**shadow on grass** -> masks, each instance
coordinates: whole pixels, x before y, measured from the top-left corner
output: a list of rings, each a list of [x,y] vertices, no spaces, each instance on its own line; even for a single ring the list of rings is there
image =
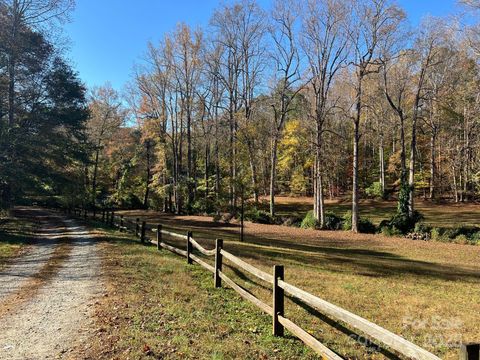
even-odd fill
[[[477,282],[480,275],[480,271],[471,269],[432,262],[412,259],[390,252],[371,249],[352,247],[342,247],[304,244],[280,239],[269,239],[249,234],[246,242],[240,243],[237,236],[233,236],[228,230],[217,229],[212,237],[212,229],[205,227],[205,222],[201,228],[186,225],[188,221],[176,220],[172,222],[162,219],[165,228],[170,230],[191,229],[195,232],[193,236],[209,248],[214,248],[213,237],[223,238],[226,242],[224,246],[226,250],[245,260],[251,259],[271,265],[278,263],[286,265],[293,263],[306,267],[319,268],[328,271],[359,275],[370,277],[397,277],[406,275],[426,279],[436,279],[452,281]],[[184,243],[175,239],[168,239],[169,241],[182,248],[186,247]],[[209,240],[204,239],[208,236]],[[236,242],[227,241],[232,240]]]

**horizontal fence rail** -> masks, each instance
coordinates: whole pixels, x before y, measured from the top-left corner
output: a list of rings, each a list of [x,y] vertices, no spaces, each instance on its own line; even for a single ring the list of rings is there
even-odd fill
[[[262,280],[271,284],[273,284],[273,276],[249,264],[228,252],[221,250],[221,253],[224,257],[244,270],[248,272]]]
[[[391,349],[408,359],[427,360],[441,360],[437,356],[401,337],[359,316],[309,293],[284,281],[284,273],[283,266],[274,266],[273,275],[257,268],[223,249],[223,239],[216,239],[215,249],[206,249],[195,240],[190,231],[185,235],[170,231],[164,230],[160,224],[150,230],[156,234],[156,239],[147,239],[145,231],[148,227],[145,221],[140,222],[138,217],[135,222],[125,218],[116,216],[113,211],[103,211],[101,218],[104,222],[121,230],[133,231],[141,240],[157,245],[157,249],[165,249],[182,256],[186,257],[189,264],[194,262],[214,274],[214,287],[221,287],[222,280],[242,297],[252,303],[264,312],[273,317],[273,335],[283,336],[284,328],[290,331],[324,359],[333,360],[343,359],[306,331],[284,316],[284,303],[285,293],[322,313],[337,322],[341,322],[356,330],[360,331],[376,342],[383,344],[384,348]],[[228,277],[222,270],[223,260],[227,260],[241,269],[271,285],[273,296],[273,306],[268,305]],[[461,360],[479,360],[479,344],[463,344],[459,355]],[[186,250],[180,249],[163,241],[163,235],[186,241]],[[214,257],[215,262],[213,266],[193,253],[194,249],[206,257]],[[79,209],[73,209],[73,215],[88,219],[87,211]]]

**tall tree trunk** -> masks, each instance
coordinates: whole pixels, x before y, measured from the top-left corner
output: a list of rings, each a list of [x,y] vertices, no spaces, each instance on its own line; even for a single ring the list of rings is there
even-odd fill
[[[353,163],[352,186],[352,232],[358,232],[359,212],[358,178],[359,168],[358,170],[359,160],[359,139],[360,141],[359,129],[361,117],[362,103],[362,91],[363,71],[361,68],[358,78],[358,85],[356,103],[356,116],[354,120],[354,124],[353,155]]]
[[[383,195],[385,192],[385,169],[384,150],[384,141],[383,134],[380,139],[379,154],[379,167],[380,175],[379,180],[381,185],[382,193]]]
[[[401,116],[400,119],[400,135],[401,157],[401,184],[405,184],[407,180],[406,173],[407,175],[406,162],[406,151],[405,130],[405,120],[403,116]]]
[[[97,182],[98,164],[99,160],[100,144],[98,144],[95,154],[94,165],[93,175],[92,182],[92,205],[95,206],[96,200]]]
[[[358,232],[359,211],[359,207],[358,184],[358,169],[359,161],[358,157],[359,153],[359,115],[358,119],[354,121],[354,132],[353,155],[353,164],[352,187],[352,232]]]
[[[193,178],[192,159],[192,151],[191,128],[191,117],[189,108],[187,108],[187,166],[187,182],[188,202],[187,206],[190,211],[194,201],[194,186],[193,186],[195,182]],[[187,101],[191,101],[188,99],[187,97]]]
[[[233,104],[230,104],[230,109],[229,113],[230,121],[229,147],[229,158],[230,156],[229,167],[230,178],[229,185],[229,197],[231,212],[233,213],[235,212],[236,204],[235,181],[236,179],[235,162],[236,162],[235,145],[234,136],[235,138],[235,130],[233,108]]]
[[[215,207],[218,209],[218,205],[220,198],[220,162],[219,145],[218,136],[219,138],[218,127],[218,103],[215,107],[215,137],[214,146],[215,168],[215,198],[217,203]]]
[[[204,172],[205,192],[205,209],[207,210],[208,201],[209,193],[209,144],[206,140],[205,147],[205,165]]]
[[[270,183],[270,214],[272,217],[275,216],[275,185],[276,173],[277,159],[278,137],[278,133],[275,133],[274,138],[272,143],[271,156],[271,160]]]
[[[454,166],[452,166],[453,179],[454,195],[455,203],[457,203],[459,202],[459,198],[457,182],[456,167]]]
[[[322,137],[322,127],[321,122],[317,122],[317,128],[315,152],[314,182],[314,216],[318,221],[320,223],[320,227],[323,228],[325,223],[324,206],[324,196],[323,192],[322,169],[321,159]]]
[[[415,173],[416,151],[416,135],[417,119],[417,115],[414,113],[412,120],[411,144],[410,158],[409,165],[409,177],[408,181],[409,189],[409,195],[408,212],[410,217],[412,217],[414,212],[414,189]],[[414,112],[418,111],[417,108]]]
[[[435,192],[436,170],[436,128],[434,127],[433,126],[430,141],[430,181],[429,198],[434,200],[435,196]]]
[[[150,141],[146,140],[146,166],[145,191],[143,203],[143,207],[144,209],[148,209],[148,204],[150,188],[151,174],[151,146]]]
[[[259,201],[258,190],[257,171],[254,152],[253,145],[250,140],[246,142],[248,143],[247,144],[249,155],[249,160],[251,175],[252,184],[254,201],[257,206]]]

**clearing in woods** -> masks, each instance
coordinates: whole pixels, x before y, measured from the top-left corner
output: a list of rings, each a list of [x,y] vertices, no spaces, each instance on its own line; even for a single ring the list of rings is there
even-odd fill
[[[273,264],[284,264],[287,281],[334,304],[338,305],[406,338],[445,359],[457,359],[459,342],[479,341],[480,285],[478,281],[480,274],[480,247],[447,243],[415,241],[400,238],[335,231],[319,231],[272,225],[263,225],[246,222],[246,242],[240,244],[238,224],[214,223],[210,217],[194,216],[175,216],[149,211],[124,211],[124,216],[141,217],[151,224],[161,223],[165,229],[184,232],[192,229],[194,238],[207,248],[214,248],[214,238],[223,238],[225,249],[264,271],[271,272]],[[326,324],[322,319],[306,315],[305,311],[291,301],[286,301],[286,314],[302,327],[306,329],[339,354],[359,359],[383,357],[377,354],[366,355],[366,349],[341,331]],[[227,268],[227,275],[234,277],[237,281],[267,303],[271,301],[270,287],[232,268]],[[165,239],[181,248],[186,247],[182,240]]]

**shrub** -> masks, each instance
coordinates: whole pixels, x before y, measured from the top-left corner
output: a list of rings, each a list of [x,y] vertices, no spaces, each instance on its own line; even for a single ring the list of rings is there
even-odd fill
[[[475,244],[480,245],[480,231],[476,231],[476,232],[472,234],[471,239],[470,238],[471,243]]]
[[[302,222],[301,223],[300,227],[306,229],[313,229],[318,228],[320,224],[319,223],[317,219],[315,219],[313,211],[311,209],[305,216]]]
[[[364,233],[373,234],[376,232],[376,228],[374,224],[368,219],[364,218],[360,218],[359,221],[359,232]]]
[[[457,236],[456,236],[454,240],[455,243],[458,244],[468,244],[469,240],[466,235],[462,234],[461,234]]]
[[[347,230],[345,231],[351,230],[352,226],[352,212],[350,211],[348,211],[344,214],[343,219],[343,230]]]
[[[325,215],[324,229],[331,230],[340,230],[342,227],[343,223],[343,219],[332,212],[326,212]]]
[[[432,226],[424,223],[422,222],[420,222],[415,225],[414,230],[415,233],[430,234],[432,229]]]
[[[209,200],[208,198],[206,202],[205,199],[199,199],[194,202],[188,210],[189,213],[194,214],[210,214],[214,213],[214,206],[213,201]]]
[[[260,210],[255,207],[248,210],[244,213],[244,219],[255,223],[266,224],[273,224],[274,220],[267,211]]]
[[[398,230],[398,229],[390,227],[391,226],[382,226],[384,227],[379,227],[381,232],[384,236],[399,236],[403,234]]]
[[[387,226],[405,235],[411,232],[415,229],[416,224],[422,220],[423,220],[423,216],[416,210],[411,218],[407,213],[398,213],[393,216],[387,223],[382,226]]]
[[[366,192],[367,197],[374,198],[383,198],[384,196],[384,191],[383,191],[381,182],[375,182],[365,189],[365,194]]]
[[[376,228],[374,224],[368,219],[363,218],[359,218],[358,225],[358,231],[362,233],[374,233],[376,232]],[[346,212],[343,218],[343,230],[347,230],[345,231],[351,230],[352,226],[352,213],[353,212],[350,211]]]
[[[282,222],[282,225],[287,226],[296,227],[300,227],[301,224],[303,219],[300,216],[296,215],[291,215],[293,216],[289,216],[283,217],[281,218]]]
[[[434,240],[438,241],[441,240],[442,236],[442,229],[438,228],[439,227],[435,227],[431,229],[431,239]]]

